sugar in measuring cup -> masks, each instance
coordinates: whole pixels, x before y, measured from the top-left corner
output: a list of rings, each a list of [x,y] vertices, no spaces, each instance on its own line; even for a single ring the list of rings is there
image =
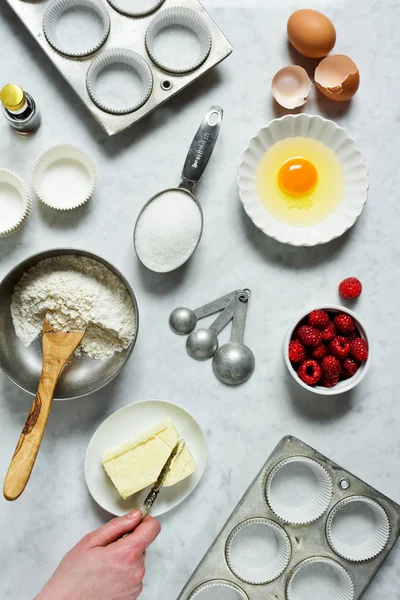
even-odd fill
[[[218,138],[222,123],[223,111],[220,107],[215,106],[210,109],[200,126],[192,142],[182,171],[180,187],[166,189],[153,196],[144,206],[138,216],[134,231],[134,246],[137,255],[142,264],[150,270],[159,273],[171,272],[180,267],[192,256],[200,241],[203,229],[203,210],[192,192],[208,163]]]

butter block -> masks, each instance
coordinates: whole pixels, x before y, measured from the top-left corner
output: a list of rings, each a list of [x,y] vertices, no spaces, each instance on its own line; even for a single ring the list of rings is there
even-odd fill
[[[125,499],[143,489],[155,483],[172,450],[175,446],[179,439],[179,435],[174,425],[169,419],[141,432],[130,440],[123,443],[119,446],[108,450],[101,458],[102,465],[123,499]],[[175,460],[164,485],[166,487],[172,486],[181,481],[196,471],[197,465],[187,445],[185,445],[181,453]]]

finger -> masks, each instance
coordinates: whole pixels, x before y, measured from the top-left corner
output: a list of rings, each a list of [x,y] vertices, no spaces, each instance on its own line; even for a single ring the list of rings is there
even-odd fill
[[[117,546],[134,550],[142,554],[158,536],[161,530],[161,526],[159,522],[151,516],[147,516],[140,525],[137,526],[133,533],[116,542]]]
[[[94,531],[88,534],[83,540],[84,544],[90,547],[106,546],[118,540],[123,536],[134,531],[141,522],[142,518],[142,512],[138,509],[136,509],[124,516],[113,519],[106,524]]]

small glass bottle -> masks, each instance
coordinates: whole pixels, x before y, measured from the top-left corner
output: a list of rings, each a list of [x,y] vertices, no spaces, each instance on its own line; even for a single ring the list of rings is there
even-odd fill
[[[7,84],[0,92],[0,99],[3,106],[3,113],[11,126],[16,132],[22,135],[30,134],[36,131],[39,127],[41,123],[41,118],[40,113],[32,96],[26,92],[19,86],[15,84]]]

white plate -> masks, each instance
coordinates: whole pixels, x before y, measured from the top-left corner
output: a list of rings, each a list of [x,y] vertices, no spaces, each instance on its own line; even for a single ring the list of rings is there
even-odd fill
[[[103,509],[120,517],[141,504],[150,488],[135,494],[126,500],[122,499],[100,462],[100,458],[106,450],[118,445],[136,435],[141,431],[166,419],[170,419],[175,425],[181,437],[184,438],[197,464],[197,471],[187,478],[174,486],[162,489],[152,511],[152,516],[158,516],[174,508],[189,496],[198,484],[204,472],[207,461],[207,448],[204,433],[194,417],[183,408],[170,402],[162,400],[146,400],[123,407],[105,420],[98,428],[90,440],[85,457],[85,478],[89,491],[93,498]]]
[[[317,116],[301,115],[288,115],[272,121],[253,138],[244,153],[238,172],[238,181],[240,198],[246,212],[255,225],[267,235],[281,242],[296,246],[313,246],[326,243],[342,235],[354,224],[361,213],[367,200],[367,195],[369,186],[368,173],[364,157],[355,143],[342,128],[332,121]],[[323,143],[335,153],[343,169],[345,180],[345,195],[334,214],[320,224],[308,227],[296,227],[280,222],[269,213],[260,200],[256,187],[256,173],[259,162],[269,148],[279,141],[291,137],[308,137]]]

